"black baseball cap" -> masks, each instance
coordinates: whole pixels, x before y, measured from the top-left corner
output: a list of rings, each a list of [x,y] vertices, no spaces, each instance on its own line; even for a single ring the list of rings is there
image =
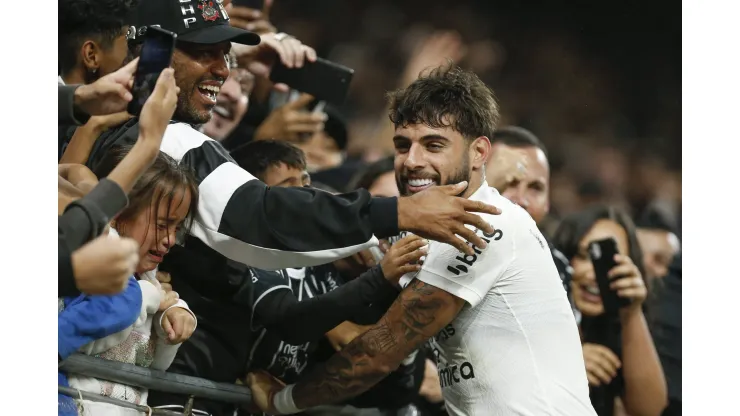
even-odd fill
[[[147,26],[157,26],[177,34],[177,40],[199,44],[214,44],[226,41],[247,45],[258,45],[261,39],[258,34],[230,26],[228,15],[223,4],[223,0],[140,0],[135,12],[131,28],[128,35],[129,41],[137,42],[143,40]]]

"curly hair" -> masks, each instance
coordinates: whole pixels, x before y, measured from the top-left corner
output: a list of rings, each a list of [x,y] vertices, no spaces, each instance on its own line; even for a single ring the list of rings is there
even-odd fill
[[[419,78],[406,88],[397,90],[386,94],[390,104],[389,118],[397,128],[417,124],[423,124],[433,128],[450,127],[470,141],[483,135],[492,140],[500,115],[494,92],[473,73],[449,63],[420,74]]]

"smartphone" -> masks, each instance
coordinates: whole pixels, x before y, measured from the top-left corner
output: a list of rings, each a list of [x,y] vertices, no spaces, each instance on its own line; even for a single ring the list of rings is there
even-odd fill
[[[330,61],[319,58],[314,62],[305,62],[303,68],[288,68],[278,61],[271,71],[270,78],[273,83],[283,83],[296,90],[310,94],[319,100],[339,106],[343,104],[349,90],[349,86],[355,70]]]
[[[617,314],[620,308],[629,305],[630,301],[629,299],[619,297],[616,292],[610,288],[610,283],[615,279],[610,279],[608,275],[609,271],[618,264],[614,261],[614,256],[619,253],[616,241],[611,238],[595,241],[589,243],[589,253],[593,266],[595,275],[604,307],[606,313],[612,315]]]
[[[262,10],[264,6],[264,0],[232,0],[232,5],[236,7],[236,6],[249,8],[251,9]]]
[[[176,39],[177,35],[156,26],[149,26],[146,31],[139,60],[134,78],[134,82],[131,90],[133,98],[129,104],[127,110],[130,114],[137,116],[139,115],[146,101],[151,94],[162,71],[171,65],[172,57],[175,47]]]

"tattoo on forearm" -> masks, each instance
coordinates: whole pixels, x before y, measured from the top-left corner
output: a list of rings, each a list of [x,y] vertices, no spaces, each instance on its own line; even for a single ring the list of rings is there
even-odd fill
[[[367,390],[385,377],[391,368],[395,368],[404,358],[435,333],[440,325],[439,316],[449,314],[450,301],[448,297],[441,295],[442,291],[415,279],[396,300],[384,317],[366,332],[359,336],[324,364],[308,374],[295,388],[293,393],[296,404],[300,407],[305,408],[341,401],[359,394]]]

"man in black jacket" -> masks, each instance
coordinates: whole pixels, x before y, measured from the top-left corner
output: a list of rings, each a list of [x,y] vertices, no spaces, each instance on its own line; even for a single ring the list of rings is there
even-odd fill
[[[180,93],[173,123],[168,127],[160,150],[194,169],[200,190],[199,213],[190,232],[193,236],[228,259],[263,269],[274,270],[292,266],[306,266],[324,264],[376,245],[378,238],[396,235],[401,228],[421,236],[450,243],[466,253],[474,252],[459,236],[479,246],[486,245],[465,223],[493,232],[479,217],[465,211],[498,213],[497,208],[454,197],[464,190],[465,185],[442,187],[407,198],[372,198],[365,190],[336,196],[320,191],[301,188],[270,188],[236,165],[221,145],[191,127],[207,121],[216,102],[215,97],[229,72],[225,57],[230,51],[232,42],[255,46],[261,41],[258,35],[231,26],[221,2],[177,2],[155,0],[139,3],[131,42],[136,53],[136,44],[146,36],[146,26],[158,25],[179,35],[173,62]],[[138,118],[99,137],[87,163],[93,167],[113,146],[131,143],[138,135]],[[315,58],[315,53],[304,48],[300,50],[301,56],[292,55],[293,61]],[[255,53],[270,51],[258,46]],[[286,37],[279,41],[292,41]]]

